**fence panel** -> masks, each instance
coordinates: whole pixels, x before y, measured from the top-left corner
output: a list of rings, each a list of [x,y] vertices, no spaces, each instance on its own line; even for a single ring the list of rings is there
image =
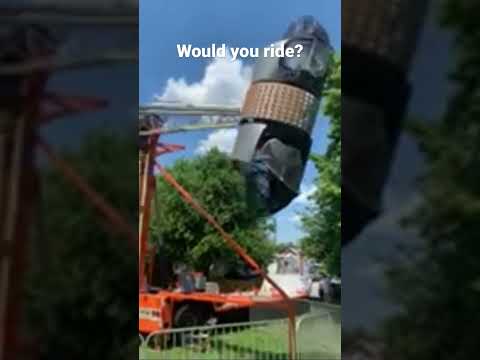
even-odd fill
[[[288,322],[286,318],[265,320],[190,328],[170,329],[150,334],[146,337],[140,337],[140,360],[284,360],[288,360]],[[321,303],[310,303],[308,308],[297,317],[296,327],[297,351],[297,360],[341,360],[341,312],[340,307]]]
[[[333,307],[330,309],[324,309],[321,311],[316,311],[300,316],[297,320],[296,328],[297,336],[297,349],[298,355],[297,360],[335,360],[341,358],[341,327],[339,310]]]
[[[263,321],[231,324],[177,329],[171,329],[151,334],[143,340],[140,350],[140,359],[145,360],[221,360],[288,360],[288,325],[286,320],[269,320]]]

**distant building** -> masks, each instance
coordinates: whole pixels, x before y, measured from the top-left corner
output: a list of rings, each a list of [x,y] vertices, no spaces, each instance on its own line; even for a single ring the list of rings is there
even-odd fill
[[[302,275],[307,272],[306,269],[306,263],[302,251],[294,247],[288,247],[276,254],[274,262],[269,269],[269,271],[273,269],[273,273],[282,274],[298,274]]]
[[[311,279],[308,272],[308,268],[302,252],[298,248],[291,246],[283,249],[276,254],[274,259],[268,268],[268,274],[287,294],[293,298],[303,298],[308,297],[311,285]],[[263,282],[262,286],[259,293],[266,296],[277,296],[279,295],[275,289],[267,282]]]

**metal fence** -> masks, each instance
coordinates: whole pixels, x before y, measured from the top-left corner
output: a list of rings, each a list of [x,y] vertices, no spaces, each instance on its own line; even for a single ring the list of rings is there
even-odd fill
[[[337,307],[332,307],[331,311],[320,311],[304,314],[297,319],[296,329],[297,349],[297,360],[336,360],[341,358],[341,330],[340,311]]]
[[[218,359],[227,360],[233,359],[238,360],[256,359],[263,360],[288,360],[288,325],[286,320],[269,320],[263,321],[208,326],[189,328],[173,329],[152,333],[145,337],[140,336],[140,359],[145,360],[181,360],[199,360],[203,359],[214,360]]]
[[[288,360],[288,323],[286,319],[270,320],[177,329],[170,329],[150,334],[146,337],[140,336],[140,360],[251,360]],[[320,311],[305,314],[297,318],[296,330],[297,334],[297,360],[317,359],[322,360],[335,360],[341,358],[341,338],[339,317],[328,311]]]

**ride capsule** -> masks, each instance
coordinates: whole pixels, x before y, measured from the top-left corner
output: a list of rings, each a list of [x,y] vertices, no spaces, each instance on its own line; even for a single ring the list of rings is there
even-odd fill
[[[241,119],[236,140],[231,157],[237,162],[246,179],[250,204],[269,214],[273,214],[285,207],[298,195],[312,143],[311,134],[315,123],[332,53],[332,49],[327,32],[322,27],[313,17],[304,16],[291,23],[282,39],[271,46],[286,49],[291,48],[296,55],[292,57],[259,57],[254,67],[252,82],[247,92],[241,111]]]

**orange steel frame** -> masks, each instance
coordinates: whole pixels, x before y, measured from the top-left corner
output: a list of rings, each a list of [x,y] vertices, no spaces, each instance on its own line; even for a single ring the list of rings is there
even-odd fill
[[[296,350],[295,315],[294,304],[289,297],[248,254],[221,226],[212,215],[197,202],[187,190],[183,188],[167,170],[158,163],[156,158],[160,155],[184,149],[183,146],[159,143],[161,128],[149,132],[146,136],[146,149],[140,150],[139,161],[140,207],[139,228],[139,306],[143,309],[148,308],[160,315],[161,321],[157,322],[151,319],[139,319],[139,331],[144,332],[154,332],[172,326],[172,321],[174,305],[178,302],[191,301],[207,303],[212,305],[216,311],[222,311],[222,309],[261,306],[267,306],[282,309],[287,312],[289,320],[289,350],[291,359],[295,358]],[[221,236],[226,243],[251,269],[255,271],[275,289],[281,295],[281,300],[265,302],[255,302],[252,297],[237,295],[200,293],[186,294],[172,292],[161,290],[153,294],[148,293],[147,272],[145,261],[147,255],[149,224],[151,213],[151,204],[155,187],[154,169],[162,175],[166,182],[170,184],[185,202],[211,225]]]

